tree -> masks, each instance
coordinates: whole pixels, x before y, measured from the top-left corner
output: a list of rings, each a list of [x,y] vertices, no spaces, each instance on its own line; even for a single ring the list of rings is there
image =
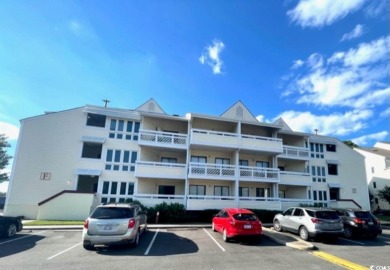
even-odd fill
[[[351,148],[359,147],[359,146],[350,140],[346,140],[344,141],[342,142]]]
[[[384,188],[378,191],[378,194],[379,198],[390,203],[390,186],[385,186]]]
[[[0,171],[6,168],[6,167],[9,163],[9,161],[12,157],[11,156],[7,154],[6,148],[10,147],[10,145],[7,141],[7,137],[3,134],[0,134]],[[8,181],[9,180],[8,175],[8,173],[0,173],[0,183],[4,181]]]

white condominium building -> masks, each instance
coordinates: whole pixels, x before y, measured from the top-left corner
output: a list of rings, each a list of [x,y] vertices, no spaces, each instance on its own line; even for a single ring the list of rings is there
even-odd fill
[[[292,131],[281,118],[272,124],[259,122],[240,100],[219,116],[191,113],[182,116],[166,114],[153,98],[134,110],[91,106],[49,113],[21,120],[21,129],[11,175],[5,210],[5,215],[23,215],[27,218],[38,219],[84,219],[95,204],[109,202],[123,202],[129,199],[137,200],[149,207],[163,202],[183,204],[187,210],[219,209],[225,207],[240,207],[254,209],[282,210],[297,205],[346,206],[370,208],[364,161],[364,157],[335,138]]]

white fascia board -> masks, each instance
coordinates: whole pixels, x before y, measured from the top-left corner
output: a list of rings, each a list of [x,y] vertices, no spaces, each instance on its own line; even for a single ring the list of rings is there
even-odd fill
[[[101,137],[86,136],[82,136],[81,139],[81,141],[88,142],[92,142],[103,143],[105,142],[105,138]]]
[[[135,111],[127,109],[111,108],[104,107],[100,107],[88,105],[85,108],[84,112],[89,113],[93,113],[98,114],[115,117],[127,119],[138,120],[142,119],[139,113]]]
[[[75,174],[78,175],[85,175],[100,176],[101,172],[101,170],[91,169],[82,169],[78,168],[80,169],[76,169]]]

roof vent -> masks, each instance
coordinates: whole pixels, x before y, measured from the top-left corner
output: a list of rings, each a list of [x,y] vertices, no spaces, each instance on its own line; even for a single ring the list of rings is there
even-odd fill
[[[243,108],[240,106],[239,105],[236,109],[236,117],[242,118],[243,116]]]

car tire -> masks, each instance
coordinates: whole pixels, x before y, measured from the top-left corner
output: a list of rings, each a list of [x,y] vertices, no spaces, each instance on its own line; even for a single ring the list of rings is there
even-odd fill
[[[280,223],[279,220],[275,220],[273,226],[275,231],[280,232],[282,232],[283,231]]]
[[[369,239],[374,240],[377,238],[378,234],[374,233],[369,235]]]
[[[89,250],[90,251],[94,249],[94,246],[89,244],[83,244],[83,248],[86,250]]]
[[[7,229],[6,234],[7,237],[11,237],[15,235],[17,231],[17,228],[15,224],[10,224]]]
[[[224,242],[229,242],[230,240],[231,239],[227,236],[227,232],[225,228],[223,231],[223,238]]]
[[[212,224],[212,231],[214,232],[218,231],[215,229],[215,225],[213,221]]]
[[[353,232],[351,228],[349,227],[345,227],[344,230],[344,236],[347,238],[352,238],[353,234]]]
[[[139,230],[138,230],[133,243],[132,242],[132,246],[137,247],[139,244],[140,234]]]
[[[305,226],[301,226],[303,227],[300,227],[299,231],[299,235],[301,239],[307,241],[309,238],[309,234],[307,228]]]

